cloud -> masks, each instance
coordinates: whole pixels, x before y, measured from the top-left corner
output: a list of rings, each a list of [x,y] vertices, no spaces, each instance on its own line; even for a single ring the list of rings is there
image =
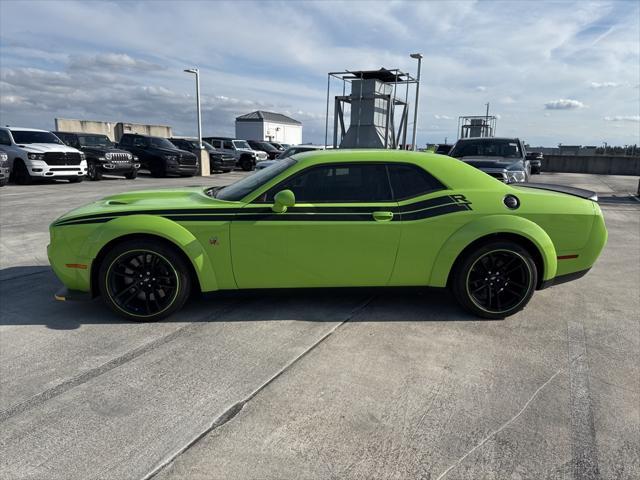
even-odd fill
[[[603,83],[595,82],[591,82],[590,86],[592,89],[613,88],[619,87],[623,85],[622,84],[615,82],[601,82]]]
[[[452,118],[452,117],[445,115],[435,114],[434,117],[435,119],[440,120],[451,120]]]
[[[635,115],[631,116],[606,116],[603,118],[605,121],[616,122],[631,122],[640,123],[640,115]]]
[[[577,100],[571,99],[558,99],[560,100],[555,100],[544,103],[545,109],[554,110],[569,110],[585,108],[586,106],[585,104]]]
[[[475,90],[479,92],[483,92],[487,90],[487,87],[483,86],[477,86],[476,85]]]
[[[110,70],[147,71],[162,70],[166,68],[159,65],[139,59],[135,59],[124,53],[108,53],[89,56],[84,55],[72,57],[69,64],[69,69],[96,70]]]

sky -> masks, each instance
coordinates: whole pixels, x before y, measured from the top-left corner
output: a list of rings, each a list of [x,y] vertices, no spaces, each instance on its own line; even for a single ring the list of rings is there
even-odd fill
[[[196,134],[194,77],[182,69],[196,66],[200,69],[204,135],[234,135],[234,117],[259,109],[284,113],[304,123],[303,142],[324,143],[327,76],[328,71],[398,68],[415,75],[417,64],[408,54],[423,52],[417,144],[455,141],[459,115],[483,115],[488,101],[491,114],[497,115],[497,135],[518,137],[535,146],[554,146],[558,144],[608,145],[640,144],[640,3],[636,0],[590,2],[500,1],[359,2],[305,1],[259,2],[155,1],[32,1],[0,0],[0,124],[53,130],[55,117],[171,125],[178,136]],[[338,81],[332,83],[332,96],[343,93]]]

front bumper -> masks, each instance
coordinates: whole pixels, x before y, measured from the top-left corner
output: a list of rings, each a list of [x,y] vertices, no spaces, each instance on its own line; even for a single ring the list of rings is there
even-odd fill
[[[139,163],[123,162],[110,162],[101,162],[97,164],[100,169],[103,173],[124,172],[128,172],[139,169],[140,165]]]
[[[65,177],[65,178],[77,176],[84,176],[87,172],[87,164],[85,160],[76,165],[48,165],[45,161],[37,160],[29,160],[25,163],[30,176],[35,177]]]
[[[221,170],[231,170],[235,168],[236,164],[235,158],[234,157],[223,159],[213,157],[211,164],[212,169]]]
[[[171,173],[183,175],[195,175],[199,173],[199,166],[197,163],[193,165],[186,165],[182,164],[168,163],[166,167],[167,173]]]
[[[10,175],[10,171],[9,167],[0,167],[0,180],[8,179]]]

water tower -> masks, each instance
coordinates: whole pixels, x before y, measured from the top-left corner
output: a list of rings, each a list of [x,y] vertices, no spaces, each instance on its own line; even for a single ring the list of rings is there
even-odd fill
[[[406,144],[408,116],[408,97],[409,85],[418,83],[412,76],[397,69],[390,70],[382,68],[378,70],[332,72],[328,74],[327,101],[327,114],[325,136],[325,145],[328,140],[328,119],[331,78],[342,81],[342,95],[335,96],[334,103],[333,148],[389,148],[396,149]],[[347,85],[351,92],[346,95]],[[347,124],[345,117],[347,113],[349,119]]]

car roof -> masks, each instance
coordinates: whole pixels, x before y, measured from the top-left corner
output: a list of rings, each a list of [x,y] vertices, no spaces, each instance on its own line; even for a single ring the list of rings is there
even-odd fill
[[[108,136],[104,133],[86,132],[76,132],[58,131],[51,131],[51,133],[58,134],[62,134],[81,135],[93,135]]]
[[[300,170],[316,164],[337,163],[372,163],[380,162],[412,164],[425,169],[443,183],[451,188],[478,189],[489,188],[499,188],[502,183],[474,167],[451,157],[430,152],[416,152],[403,150],[381,149],[334,149],[332,150],[315,150],[296,154],[292,156],[298,163],[295,170]]]
[[[520,139],[516,137],[467,137],[469,138],[464,138],[458,139],[458,142],[464,141],[483,140],[500,140],[517,141]]]
[[[49,130],[37,129],[21,127],[16,127],[10,126],[12,127],[0,127],[4,130],[8,130],[11,131],[15,130],[24,131],[43,132],[49,132]]]
[[[202,138],[205,138],[221,140],[240,140],[234,137],[230,137],[212,136],[207,136]]]

